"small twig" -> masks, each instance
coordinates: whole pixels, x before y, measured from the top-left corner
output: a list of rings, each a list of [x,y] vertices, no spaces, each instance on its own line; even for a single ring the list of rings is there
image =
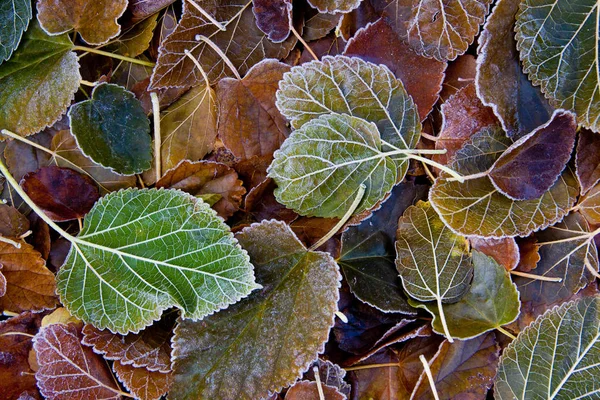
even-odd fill
[[[552,282],[558,282],[556,283],[562,282],[562,278],[558,277],[549,277],[532,274],[527,273],[519,271],[512,270],[511,269],[510,274],[535,280],[545,281]]]
[[[319,373],[319,370],[317,366],[313,367],[313,371],[315,379],[317,386],[319,397],[320,400],[325,400],[325,398]]]
[[[158,97],[155,91],[150,93],[153,111],[154,133],[154,149],[156,181],[160,180],[161,176],[161,141],[160,118],[160,105]]]
[[[308,44],[295,29],[293,25],[293,23],[290,18],[289,30],[293,33],[293,34],[301,43],[308,52],[310,53],[314,60],[319,61],[318,57]]]
[[[428,379],[430,386],[432,392],[435,400],[439,400],[439,398],[433,377],[428,363],[426,359],[422,353],[419,357],[419,358],[424,367],[424,371]]]
[[[207,37],[202,35],[196,35],[195,38],[198,41],[203,41],[208,45],[219,55],[222,60],[230,69],[234,74],[238,80],[242,79],[239,73],[236,68],[231,61],[223,51],[211,40]]]

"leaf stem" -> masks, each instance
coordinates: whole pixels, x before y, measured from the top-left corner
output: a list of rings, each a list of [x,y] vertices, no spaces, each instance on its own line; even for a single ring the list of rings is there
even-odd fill
[[[293,23],[291,19],[290,20],[289,29],[293,34],[301,43],[308,52],[310,53],[314,60],[319,61],[319,58],[308,44],[301,36],[296,30],[293,25]]]
[[[125,61],[132,63],[150,67],[154,67],[155,65],[154,63],[146,61],[124,56],[118,54],[112,53],[97,49],[83,46],[77,46],[72,46],[72,50],[78,50],[101,55]]]
[[[203,41],[208,45],[219,55],[222,60],[230,69],[234,74],[238,80],[242,79],[237,69],[230,60],[227,56],[213,41],[207,37],[203,35],[196,35],[195,38],[198,41]]]
[[[428,361],[426,359],[423,354],[420,354],[419,357],[424,369],[424,373],[425,373],[428,379],[429,383],[433,396],[435,400],[439,400],[439,395],[438,395],[434,380],[430,369]]]
[[[150,93],[153,111],[154,133],[154,149],[156,181],[160,180],[161,176],[161,140],[160,117],[160,105],[158,97],[155,91]]]
[[[417,160],[435,167],[447,173],[453,177],[460,182],[464,182],[464,178],[459,174],[455,171],[444,165],[424,157],[413,154],[408,153],[406,158],[411,158]],[[421,154],[427,154],[426,152]],[[434,150],[429,150],[432,151]],[[428,153],[431,154],[433,153]]]
[[[496,330],[497,330],[513,340],[517,339],[516,338],[514,335],[505,329],[501,327],[497,327]]]
[[[85,86],[94,87],[96,84],[93,82],[92,82],[85,80],[81,79],[80,81],[80,85],[81,84]]]
[[[600,275],[597,270],[595,270],[588,258],[586,254],[586,256],[584,260],[584,264],[589,271],[591,272],[595,279],[596,279],[600,278]]]
[[[340,311],[338,310],[339,311],[335,311],[335,315],[344,323],[348,323],[349,322],[347,317]]]
[[[361,365],[353,367],[351,367],[343,368],[347,371],[353,371],[371,369],[375,368],[394,367],[399,367],[400,363],[382,363],[380,364],[371,364]]]
[[[192,56],[191,52],[187,49],[186,50],[185,48],[184,53],[195,65],[202,75],[206,85],[207,91],[210,89],[210,82],[206,73],[197,59]]]
[[[29,197],[21,187],[9,171],[6,166],[2,160],[0,160],[0,171],[4,176],[6,180],[29,207],[43,220],[58,233],[66,239],[72,242],[76,241],[75,237],[74,237],[65,231],[61,228],[44,213]]]
[[[519,271],[512,270],[511,269],[510,274],[535,280],[546,281],[551,282],[555,282],[559,283],[562,282],[562,278],[558,277],[548,277],[539,275],[531,274]]]
[[[436,299],[439,312],[439,315],[442,326],[444,333],[447,339],[450,343],[453,343],[454,341],[450,333],[448,328],[447,323],[443,309],[442,299],[438,296]]]
[[[222,23],[218,21],[207,12],[194,1],[192,0],[187,0],[187,2],[195,8],[206,18],[221,31],[226,31],[226,27]]]
[[[22,332],[5,332],[7,333],[0,334],[0,337],[7,336],[25,336],[30,338],[34,338],[36,336],[34,335]]]
[[[434,142],[438,141],[439,138],[436,136],[431,135],[425,132],[421,132],[421,135],[422,137]]]
[[[22,248],[20,243],[6,237],[0,235],[0,242],[6,243],[11,245],[18,249]]]
[[[325,398],[319,373],[319,368],[315,366],[314,368],[313,366],[313,372],[317,386],[319,397],[320,400],[325,400]]]
[[[361,184],[358,190],[355,198],[349,208],[344,215],[328,233],[310,247],[308,251],[314,251],[318,248],[325,243],[338,232],[352,215],[360,203],[364,195],[366,188],[365,184]]]

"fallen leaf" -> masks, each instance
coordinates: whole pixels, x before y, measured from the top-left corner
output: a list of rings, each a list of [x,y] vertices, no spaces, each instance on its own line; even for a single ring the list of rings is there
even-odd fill
[[[553,114],[549,122],[537,128],[533,131],[523,136],[502,153],[492,166],[489,173],[489,177],[494,185],[501,193],[514,200],[530,200],[540,198],[555,184],[570,159],[575,142],[577,126],[573,113],[557,110]]]
[[[220,216],[226,219],[232,215],[239,209],[243,195],[247,192],[238,178],[237,172],[223,164],[209,161],[205,161],[191,162],[184,159],[174,168],[166,172],[164,176],[156,183],[156,188],[163,188],[178,189],[196,196],[211,194],[216,194],[220,195],[220,199],[212,206]]]
[[[332,14],[328,13],[321,13],[314,9],[311,8],[306,11],[302,35],[303,39],[308,42],[314,41],[322,38],[328,35],[340,22],[344,14],[342,13],[336,13]]]
[[[279,83],[286,72],[290,70],[289,66],[274,60],[265,60],[253,66],[241,80],[230,78],[225,78],[219,81],[216,90],[219,106],[219,116],[218,133],[225,146],[237,157],[242,160],[246,160],[254,156],[265,156],[270,158],[274,152],[289,135],[290,130],[285,119],[275,105],[275,95]]]
[[[516,140],[546,123],[552,115],[552,110],[538,87],[534,87],[522,71],[514,35],[515,18],[519,8],[520,0],[502,0],[497,2],[482,31],[479,40],[476,82],[477,92],[484,105],[491,107],[501,123],[508,136]]]
[[[104,359],[80,343],[81,337],[80,326],[73,324],[53,324],[40,329],[33,340],[33,347],[36,353],[39,369],[35,374],[39,390],[45,398],[54,400],[71,399],[75,396],[83,398],[119,399],[121,393]]]
[[[521,260],[519,247],[514,238],[510,237],[506,238],[488,238],[470,237],[469,240],[471,244],[472,248],[494,259],[499,264],[509,271],[515,269]]]
[[[298,381],[287,391],[285,398],[287,400],[343,400],[347,398],[343,395],[335,388],[324,384],[321,385],[321,391],[320,391],[316,382],[306,381]]]
[[[256,21],[256,25],[262,32],[266,34],[268,39],[272,42],[279,43],[287,39],[290,34],[290,27],[292,23],[292,5],[291,0],[252,0],[253,8],[252,8]]]
[[[142,172],[150,168],[152,160],[152,152],[149,121],[139,102],[132,93],[117,85],[103,83],[94,87],[91,99],[80,102],[71,107],[68,114],[71,122],[71,132],[75,137],[82,152],[96,163],[109,168],[118,174],[129,175]]]
[[[6,2],[0,6],[0,64],[4,61],[9,59],[14,51],[18,46],[24,32],[27,28],[32,17],[32,6],[30,1],[26,0],[15,0],[17,1]]]
[[[224,52],[241,75],[246,74],[251,67],[266,58],[283,59],[296,44],[296,38],[291,36],[282,43],[272,43],[256,25],[255,18],[251,8],[252,1],[242,0],[227,0],[221,3],[213,3],[207,0],[200,0],[195,3],[227,28],[223,32],[211,22],[186,0],[184,4],[182,17],[176,29],[160,46],[158,59],[151,81],[151,88],[179,87],[197,84],[203,81],[203,77],[193,62],[185,54],[185,50],[189,50],[190,54],[198,60],[212,83],[226,76],[232,76],[232,72],[219,55],[214,50],[198,37],[207,37]]]
[[[351,11],[359,6],[362,0],[307,0],[308,4],[322,13],[327,13],[331,14],[340,13],[346,13]]]
[[[321,382],[324,384],[337,389],[341,393],[347,397],[350,397],[351,387],[344,379],[347,372],[338,365],[327,360],[323,360],[319,358],[312,365],[304,374],[304,378],[311,381],[315,381],[315,373],[314,368],[316,367]]]
[[[362,59],[373,63],[386,65],[398,79],[402,81],[407,92],[413,99],[419,111],[419,117],[421,121],[425,119],[438,99],[444,78],[444,74],[447,64],[421,56],[412,51],[409,46],[400,40],[396,33],[384,19],[380,19],[376,22],[368,24],[365,28],[360,29],[349,41],[343,55],[360,57]]]
[[[257,186],[250,190],[247,194],[244,200],[244,211],[250,215],[257,222],[261,222],[262,220],[275,219],[290,223],[298,218],[298,214],[277,202],[273,193],[276,187],[272,179],[267,178]]]
[[[496,372],[500,352],[500,348],[495,339],[495,333],[489,333],[473,339],[451,343],[447,341],[442,342],[438,351],[429,361],[429,365],[437,391],[441,399],[483,399],[492,385]],[[423,372],[412,394],[411,399],[429,399],[433,397],[428,379]]]
[[[582,194],[584,194],[591,190],[600,180],[600,135],[585,128],[579,131],[579,136],[575,160],[577,177],[581,187]]]
[[[54,221],[67,221],[84,217],[98,199],[100,195],[97,187],[92,179],[69,168],[51,167],[43,167],[35,172],[25,175],[20,184],[24,191],[45,214]],[[77,196],[72,195],[77,192]]]
[[[587,194],[581,197],[576,207],[578,210],[585,218],[590,224],[600,224],[600,183],[588,190]]]
[[[1,272],[6,279],[6,294],[0,298],[0,309],[17,313],[30,310],[36,312],[54,308],[58,302],[55,293],[56,284],[54,275],[46,268],[45,263],[40,254],[30,245],[19,239],[20,249],[8,243],[0,242],[0,264],[2,268]]]
[[[519,249],[519,262],[516,269],[523,272],[529,272],[534,269],[535,269],[540,259],[538,241],[534,234],[526,238],[520,239],[517,242]]]
[[[19,181],[28,173],[33,172],[44,166],[46,166],[50,163],[51,155],[29,144],[16,140],[11,140],[6,143],[4,151],[4,157],[6,161],[6,165],[17,181]],[[30,136],[28,139],[34,143],[46,148],[50,147],[53,136],[52,131],[52,127]]]
[[[238,240],[248,252],[256,270],[257,281],[263,285],[263,289],[251,295],[245,300],[199,322],[182,321],[176,328],[173,341],[174,383],[170,391],[170,398],[179,399],[192,397],[253,399],[267,396],[269,391],[274,392],[294,382],[323,349],[327,340],[337,306],[339,282],[341,278],[336,264],[328,254],[308,251],[283,222],[266,221],[260,224],[254,224],[237,235]],[[256,344],[248,347],[248,341]]]
[[[9,60],[0,65],[0,102],[4,105],[0,109],[0,126],[24,136],[38,132],[46,127],[53,125],[65,112],[73,99],[81,80],[77,55],[71,51],[73,44],[67,35],[50,37],[41,29],[37,23],[32,23],[24,35],[20,45]]]
[[[70,314],[66,308],[62,307],[58,307],[53,311],[49,314],[43,317],[41,323],[41,327],[48,326],[54,324],[62,324],[66,325],[72,323],[78,325],[82,322]]]
[[[155,0],[151,1],[143,0],[129,0],[128,10],[132,13],[132,22],[140,21],[145,19],[149,16],[154,14],[166,7],[175,2],[177,0]]]
[[[153,37],[155,29],[157,25],[157,13],[136,24],[126,30],[107,46],[107,50],[112,51],[125,56],[134,58],[139,56],[147,50]]]
[[[124,364],[119,361],[115,361],[113,365],[113,369],[120,382],[122,382],[126,389],[132,393],[137,399],[144,400],[159,400],[162,396],[166,395],[169,388],[172,383],[172,373],[165,373],[157,371],[150,371],[145,368],[139,368],[129,365]]]
[[[334,56],[342,54],[347,44],[343,38],[336,35],[334,31],[328,35],[324,37],[311,42],[309,43],[310,48],[315,54],[320,60],[325,56]],[[297,65],[307,63],[315,60],[313,55],[305,49],[296,63],[291,65]]]
[[[9,237],[18,237],[27,231],[30,227],[29,220],[15,208],[5,204],[0,204],[0,236]]]

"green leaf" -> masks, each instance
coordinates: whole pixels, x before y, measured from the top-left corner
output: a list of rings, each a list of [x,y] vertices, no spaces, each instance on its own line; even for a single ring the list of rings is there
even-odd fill
[[[470,288],[462,299],[456,303],[443,305],[443,313],[447,319],[449,333],[454,337],[460,339],[469,339],[511,323],[518,317],[520,308],[519,293],[508,272],[492,258],[477,251],[473,251],[473,260],[474,268],[473,281]],[[435,332],[443,334],[444,332],[438,306],[432,303],[418,304],[409,300],[410,304],[416,307],[425,309],[431,313],[434,317],[432,325]]]
[[[544,314],[520,333],[515,341],[509,344],[502,354],[495,383],[494,396],[497,400],[514,399],[563,399],[596,398],[600,390],[600,380],[596,379],[600,372],[600,297],[595,296],[564,304],[549,311]]]
[[[130,175],[143,172],[151,167],[152,157],[152,152],[149,121],[140,103],[131,92],[118,85],[103,83],[93,88],[91,99],[80,102],[72,106],[68,113],[71,123],[71,131],[83,153],[98,164],[110,168],[119,174]]]
[[[67,35],[49,36],[42,30],[36,22],[31,25],[25,34],[17,50],[8,61],[0,65],[0,127],[10,130],[24,136],[32,134],[54,124],[66,110],[74,98],[75,93],[79,87],[80,77],[78,60],[76,54],[71,51],[73,45]]]
[[[598,22],[600,17],[600,9],[596,0],[522,0],[517,16],[516,29],[516,39],[524,71],[535,86],[540,84],[542,92],[550,99],[553,106],[574,111],[580,124],[595,131],[600,131],[600,96],[599,51],[600,43]]]
[[[414,310],[407,304],[395,265],[395,254],[396,222],[408,206],[412,205],[414,200],[425,198],[427,187],[423,185],[415,185],[409,182],[403,182],[395,187],[392,191],[389,199],[368,219],[364,221],[359,225],[351,227],[342,234],[342,243],[341,254],[338,262],[351,290],[358,299],[384,312],[401,312],[405,314],[413,314]]]
[[[511,142],[500,127],[493,126],[484,128],[473,136],[457,153],[450,167],[465,177],[465,183],[450,179],[444,171],[436,180],[430,192],[430,201],[444,222],[452,229],[464,235],[491,236],[499,237],[508,236],[526,236],[532,232],[549,226],[561,220],[574,203],[579,191],[577,181],[570,167],[567,167],[554,185],[538,199],[518,201],[506,197],[496,189],[488,176],[488,172],[494,163],[509,146]]]
[[[391,149],[413,149],[417,145],[421,128],[417,111],[413,102],[406,92],[401,81],[397,79],[387,67],[363,61],[359,58],[342,56],[326,56],[320,61],[315,61],[294,67],[284,77],[280,84],[276,105],[283,115],[290,119],[293,127],[298,128],[309,121],[324,114],[336,113],[351,115],[376,124],[384,144]],[[408,167],[403,166],[403,171]]]
[[[328,114],[312,120],[293,132],[274,155],[274,159],[268,170],[268,176],[274,179],[278,186],[274,193],[277,200],[284,205],[302,215],[322,217],[343,217],[351,207],[362,185],[366,185],[366,190],[359,205],[354,212],[356,214],[372,208],[387,195],[394,185],[402,180],[406,171],[407,161],[396,152],[384,152],[378,130],[375,124],[344,114]]]
[[[245,228],[237,237],[247,251],[256,269],[257,281],[263,285],[263,290],[254,293],[239,303],[201,322],[182,321],[176,328],[173,340],[174,382],[169,394],[171,399],[257,399],[267,397],[269,392],[276,392],[295,381],[323,349],[333,323],[333,314],[337,310],[338,292],[341,278],[335,261],[326,253],[307,251],[288,226],[281,222],[271,220]]]
[[[24,32],[27,28],[32,17],[32,10],[31,1],[27,0],[14,0],[12,1],[3,1],[0,5],[0,64],[4,61],[9,59],[19,43]]]
[[[238,301],[260,286],[254,282],[253,270],[245,251],[241,249],[225,224],[208,205],[180,191],[148,189],[138,190],[128,189],[112,193],[101,199],[86,216],[83,229],[77,237],[71,238],[72,246],[67,259],[57,274],[57,287],[62,302],[73,315],[101,329],[107,328],[116,333],[136,332],[158,319],[164,309],[174,306],[182,310],[183,318],[200,319]]]

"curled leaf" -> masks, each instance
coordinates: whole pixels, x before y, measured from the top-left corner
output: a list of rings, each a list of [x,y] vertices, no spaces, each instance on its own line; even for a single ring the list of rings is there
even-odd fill
[[[276,43],[283,42],[290,34],[290,27],[292,23],[292,5],[291,0],[253,0],[253,12],[256,19],[256,24],[260,30],[266,34],[269,40]]]

